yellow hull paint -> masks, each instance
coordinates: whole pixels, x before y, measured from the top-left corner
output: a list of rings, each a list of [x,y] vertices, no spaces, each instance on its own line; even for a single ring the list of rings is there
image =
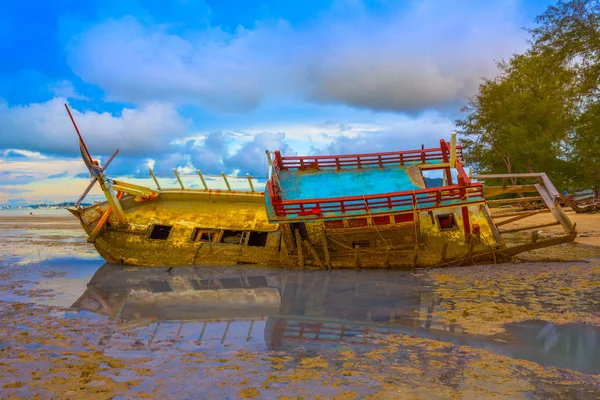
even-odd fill
[[[190,190],[163,190],[158,198],[138,203],[133,196],[126,196],[120,201],[128,224],[118,225],[111,215],[107,225],[102,228],[93,243],[101,256],[110,263],[143,266],[174,266],[236,264],[253,264],[284,267],[379,268],[405,268],[450,265],[460,265],[502,260],[498,250],[504,249],[504,245],[483,204],[469,206],[471,225],[478,225],[480,233],[468,238],[465,234],[460,207],[426,212],[416,213],[415,223],[409,221],[376,226],[371,218],[367,218],[366,226],[354,228],[330,229],[323,221],[305,224],[302,243],[298,246],[294,230],[299,224],[268,224],[263,194],[194,191]],[[108,205],[104,203],[72,212],[79,217],[85,230],[90,234]],[[452,230],[440,230],[437,214],[453,214],[456,224]],[[171,227],[168,237],[160,239],[151,237],[155,225]],[[231,244],[232,235],[226,243],[224,236],[231,231],[238,232],[240,242]],[[197,240],[197,230],[213,233],[210,240]],[[256,237],[265,239],[257,244]]]

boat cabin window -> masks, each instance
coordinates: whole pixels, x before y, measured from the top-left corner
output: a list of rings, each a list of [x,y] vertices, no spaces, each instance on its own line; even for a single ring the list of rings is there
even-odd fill
[[[238,231],[224,230],[223,233],[221,240],[222,243],[233,244],[240,244],[242,239],[243,233],[242,231]]]
[[[263,247],[265,246],[267,242],[268,234],[267,232],[250,232],[250,235],[247,244],[248,246],[252,246]]]
[[[172,226],[160,225],[154,225],[151,232],[149,236],[150,239],[167,240],[169,236],[172,229]]]
[[[192,232],[191,241],[196,242],[214,242],[218,237],[220,230],[212,230],[200,228],[194,228]]]
[[[352,243],[352,247],[355,248],[359,247],[362,248],[371,247],[371,241],[369,240],[361,240],[357,241],[353,241]]]
[[[440,215],[436,215],[437,220],[441,231],[448,230],[453,230],[458,228],[454,215],[455,214],[442,214]]]

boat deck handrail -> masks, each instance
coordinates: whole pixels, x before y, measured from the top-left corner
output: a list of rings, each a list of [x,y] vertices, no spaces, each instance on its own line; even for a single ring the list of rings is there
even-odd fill
[[[282,157],[279,152],[275,152],[274,169],[276,178],[283,171],[294,169],[301,171],[311,168],[318,170],[322,167],[341,169],[350,166],[355,169],[375,165],[381,168],[391,164],[400,165],[424,163],[428,161],[440,161],[440,169],[444,169],[450,175],[449,168],[456,168],[458,175],[458,182],[447,186],[383,193],[324,198],[302,199],[283,199],[279,178],[268,180],[267,185],[268,196],[273,210],[272,220],[280,221],[294,219],[304,219],[308,217],[331,218],[346,216],[350,213],[354,216],[365,214],[391,212],[412,212],[416,210],[426,211],[447,206],[457,206],[485,201],[482,183],[472,183],[462,164],[462,147],[456,146],[454,155],[450,144],[441,139],[439,148],[433,148],[393,152],[336,156],[320,156]]]
[[[389,152],[340,155],[304,156],[281,156],[277,150],[275,154],[274,166],[277,173],[281,171],[298,170],[303,171],[308,169],[335,168],[339,171],[344,168],[359,168],[371,166],[377,166],[381,168],[391,165],[408,165],[432,163],[438,162],[446,164],[449,160],[449,149],[445,149],[441,148],[434,148]],[[457,158],[462,160],[462,147],[456,146]]]
[[[446,206],[457,206],[465,203],[484,202],[483,187],[482,183],[473,183],[469,186],[457,185],[392,193],[352,196],[335,198],[296,200],[280,200],[274,193],[271,180],[267,185],[269,196],[276,220],[298,217],[316,216],[327,217],[339,217],[347,213],[368,214],[373,213],[426,211]]]

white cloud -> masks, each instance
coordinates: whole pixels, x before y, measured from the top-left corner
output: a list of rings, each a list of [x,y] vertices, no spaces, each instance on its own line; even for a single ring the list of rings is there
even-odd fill
[[[15,157],[19,158],[40,159],[47,159],[48,157],[38,152],[31,151],[22,149],[7,149],[0,151],[0,154],[4,157]]]
[[[76,92],[72,82],[65,80],[54,82],[49,85],[50,92],[56,97],[74,99],[85,99],[85,97],[80,95]]]
[[[237,150],[237,152],[225,160],[225,165],[232,169],[238,170],[243,174],[248,173],[256,177],[263,177],[268,175],[268,165],[265,150],[279,150],[284,154],[292,155],[293,151],[286,142],[286,134],[282,133],[274,133],[264,132],[255,135],[252,141],[247,142]]]
[[[417,117],[401,116],[381,123],[379,129],[364,130],[355,132],[351,135],[338,135],[332,136],[330,142],[321,147],[315,146],[314,151],[319,154],[344,154],[378,152],[416,149],[424,145],[428,147],[438,147],[440,139],[449,140],[454,126],[454,122],[436,112],[429,112]],[[348,124],[351,130],[352,124]]]
[[[80,158],[63,159],[59,159],[48,157],[38,159],[34,158],[12,160],[0,158],[0,176],[4,176],[17,175],[30,177],[30,180],[43,180],[49,176],[63,173],[65,171],[69,171],[70,175],[83,172],[88,172]]]
[[[301,98],[319,102],[330,102],[381,110],[417,111],[462,101],[476,90],[481,76],[491,76],[496,70],[494,59],[504,58],[525,45],[517,1],[500,0],[485,2],[424,0],[389,8],[387,13],[368,14],[359,6],[334,9],[312,24],[298,28],[283,21],[260,23],[252,30],[241,28],[231,34],[214,27],[180,36],[170,33],[165,25],[144,25],[132,17],[109,21],[92,27],[75,38],[68,49],[70,66],[83,80],[102,86],[113,98],[137,102],[160,100],[199,105],[216,111],[247,111],[256,108],[265,97]]]
[[[119,115],[89,111],[83,112],[72,109],[73,115],[92,155],[97,154],[110,154],[117,148],[130,156],[143,155],[164,151],[173,138],[185,135],[188,122],[180,116],[172,105],[161,103],[150,103],[135,109],[124,108]],[[0,148],[20,149],[37,152],[74,155],[78,153],[78,143],[76,134],[64,106],[65,98],[56,98],[44,103],[33,103],[26,106],[10,106],[0,103]]]

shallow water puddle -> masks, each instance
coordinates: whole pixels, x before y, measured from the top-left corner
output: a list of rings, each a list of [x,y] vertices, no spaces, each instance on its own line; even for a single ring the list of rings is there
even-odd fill
[[[89,260],[75,257],[55,258],[36,263],[23,263],[20,258],[7,259],[6,266],[1,267],[0,278],[0,300],[9,301],[31,302],[41,304],[69,307],[73,304],[85,289],[91,277],[102,262],[99,258]]]

